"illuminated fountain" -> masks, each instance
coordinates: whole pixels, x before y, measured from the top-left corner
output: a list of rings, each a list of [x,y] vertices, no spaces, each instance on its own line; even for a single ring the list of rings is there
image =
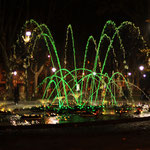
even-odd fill
[[[128,67],[126,63],[125,53],[125,49],[122,43],[122,40],[119,33],[121,29],[128,25],[133,26],[133,28],[138,29],[133,23],[126,21],[122,23],[118,28],[113,21],[107,21],[103,29],[99,39],[98,44],[93,36],[89,36],[85,48],[82,67],[77,67],[77,62],[76,58],[77,54],[75,49],[75,45],[73,32],[71,24],[67,27],[65,47],[64,54],[64,63],[61,65],[54,39],[48,27],[44,24],[38,24],[35,20],[31,20],[27,21],[24,27],[26,28],[29,23],[35,26],[35,27],[30,38],[33,39],[30,47],[31,51],[30,54],[33,58],[33,56],[37,42],[41,39],[44,39],[49,55],[48,55],[51,60],[53,70],[53,74],[46,77],[38,87],[40,87],[46,84],[46,87],[42,97],[43,104],[39,107],[31,107],[31,113],[21,116],[21,118],[19,114],[19,119],[15,117],[16,120],[19,120],[19,126],[20,124],[20,118],[27,120],[29,117],[34,119],[35,118],[41,119],[44,115],[46,119],[45,124],[49,124],[51,121],[56,123],[63,118],[63,113],[68,115],[64,117],[66,121],[67,118],[76,117],[76,116],[69,114],[77,114],[77,117],[89,115],[87,116],[102,116],[102,112],[106,114],[108,113],[108,107],[110,115],[117,113],[121,114],[130,111],[134,111],[131,106],[123,105],[123,102],[119,107],[117,92],[121,95],[125,95],[124,97],[126,105],[130,98],[132,105],[134,100],[132,96],[131,86],[135,87],[141,92],[143,91],[135,85],[131,83],[124,77],[123,73],[119,72],[119,64],[122,64],[123,68],[127,69]],[[73,60],[74,69],[69,70],[67,67],[67,54],[69,39],[69,35],[71,35],[72,46]],[[87,67],[88,61],[87,56],[88,58],[89,48],[91,41],[94,45],[95,57],[93,63],[94,64],[92,69]],[[111,52],[112,52],[115,65],[115,70],[109,75],[105,70],[108,59]],[[122,56],[122,62],[118,62],[117,55],[115,49],[113,45],[116,37],[119,41],[119,45]],[[108,42],[107,49],[105,56],[101,61],[102,49],[102,43],[105,38]],[[106,33],[108,26],[113,28],[114,32],[111,36]],[[118,84],[123,81],[127,91],[129,97],[126,97],[125,91],[122,89],[122,85]],[[24,124],[30,123],[25,121]],[[36,111],[36,115],[32,113]],[[18,113],[14,112],[12,113],[16,114]]]
[[[122,61],[124,66],[127,67],[125,55],[125,50],[120,37],[119,32],[123,27],[127,25],[131,25],[136,28],[133,23],[126,21],[122,23],[118,28],[113,21],[107,21],[103,29],[98,44],[93,36],[89,36],[86,44],[85,49],[83,64],[81,68],[77,68],[76,53],[73,32],[71,24],[68,26],[66,34],[66,40],[64,54],[65,52],[64,63],[64,67],[62,67],[57,51],[54,39],[50,31],[45,24],[39,24],[33,20],[29,20],[26,24],[30,23],[31,24],[36,24],[35,33],[37,29],[41,32],[37,35],[33,45],[33,53],[37,42],[40,38],[44,38],[51,60],[53,67],[58,67],[56,72],[55,72],[50,76],[46,77],[43,81],[39,86],[45,83],[47,84],[46,89],[43,95],[42,99],[45,100],[45,99],[50,100],[51,105],[55,104],[60,108],[63,106],[74,106],[78,105],[82,106],[89,105],[96,105],[96,106],[100,105],[104,105],[106,99],[106,95],[111,96],[107,100],[113,105],[117,105],[117,102],[114,89],[118,89],[120,88],[117,82],[116,78],[119,77],[119,79],[124,81],[124,82],[130,92],[130,84],[123,75],[118,69],[118,62],[114,47],[113,46],[114,39],[117,37],[119,39],[120,47],[121,52],[122,50],[123,59]],[[66,65],[67,61],[67,49],[68,45],[69,31],[71,34],[73,55],[74,69],[72,70],[67,69]],[[86,67],[88,51],[90,42],[91,40],[95,46],[94,52],[96,53],[94,61],[94,65],[92,69],[89,69]],[[115,64],[116,64],[116,72],[113,72],[111,76],[104,72],[105,67],[110,53],[112,50]],[[101,65],[101,48],[102,42],[105,37],[109,42],[103,63]],[[114,32],[112,36],[108,36],[105,32],[108,26],[112,26],[114,28]],[[58,63],[54,63],[54,59],[56,59]],[[50,94],[48,93],[49,89],[52,89]],[[53,50],[55,56],[51,55]],[[124,95],[123,91],[121,89],[122,95]],[[52,48],[50,50],[50,44]],[[52,95],[56,95],[53,98]]]

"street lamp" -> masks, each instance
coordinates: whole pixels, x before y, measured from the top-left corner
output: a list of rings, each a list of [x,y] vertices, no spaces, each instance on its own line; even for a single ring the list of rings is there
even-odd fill
[[[28,100],[28,68],[30,65],[29,58],[31,57],[27,56],[24,60],[24,65],[23,65],[25,69],[25,86],[26,96],[26,100]],[[29,50],[27,45],[26,44],[30,41],[31,31],[26,31],[25,34],[26,35],[21,37],[23,38],[25,44],[27,47],[26,46],[27,49],[27,53],[29,53]]]
[[[144,70],[144,66],[142,64],[140,67],[139,65],[139,70],[142,71]]]
[[[14,73],[12,73],[16,76],[17,75],[17,71],[14,71]]]
[[[26,31],[26,36],[30,36],[29,37],[31,36],[31,31]]]
[[[13,71],[12,73],[13,77],[13,85],[16,86],[17,84],[17,71]]]
[[[53,67],[52,70],[52,72],[56,72],[56,68]]]
[[[25,43],[25,44],[29,42],[30,41],[31,31],[26,31],[25,36],[26,37],[22,36],[22,37]]]
[[[143,74],[143,77],[146,78],[146,74]]]
[[[17,71],[12,72],[13,75],[16,76],[17,75]]]
[[[96,74],[96,72],[93,72],[94,77]]]
[[[130,72],[128,72],[128,76],[131,76],[133,74]]]

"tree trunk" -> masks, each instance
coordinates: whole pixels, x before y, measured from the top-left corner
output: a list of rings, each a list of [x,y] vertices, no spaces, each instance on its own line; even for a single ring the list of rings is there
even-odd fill
[[[46,81],[43,86],[43,93],[46,89],[47,81]],[[44,73],[45,75],[45,79],[47,76],[47,69],[46,68]]]
[[[44,67],[44,65],[41,66],[39,70],[40,71],[37,71],[38,65],[36,63],[35,67],[34,76],[34,97],[37,97],[38,95],[38,87],[37,89],[38,85],[38,78]]]

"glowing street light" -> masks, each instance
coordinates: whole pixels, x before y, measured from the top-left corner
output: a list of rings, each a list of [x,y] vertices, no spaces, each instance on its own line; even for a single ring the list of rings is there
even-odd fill
[[[133,74],[130,72],[128,72],[128,76],[131,76]]]
[[[31,36],[31,31],[26,31],[26,36],[30,36],[29,37]]]
[[[25,43],[28,43],[30,41],[31,31],[26,31],[25,36],[26,37],[22,36],[22,37]]]
[[[17,71],[12,72],[13,75],[16,76],[17,75]]]
[[[17,75],[17,71],[14,71],[14,75],[16,76]]]
[[[96,74],[96,72],[93,72],[94,77]]]
[[[48,55],[48,58],[50,58],[50,55]]]
[[[52,72],[56,72],[56,68],[53,67],[52,70]]]
[[[143,74],[143,77],[146,78],[146,74]]]
[[[142,64],[139,68],[140,71],[143,71],[144,70],[144,66]]]

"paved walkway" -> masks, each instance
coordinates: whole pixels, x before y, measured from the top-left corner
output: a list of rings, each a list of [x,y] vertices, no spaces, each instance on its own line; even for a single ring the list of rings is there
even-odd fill
[[[29,101],[19,101],[19,103],[17,105],[13,102],[15,101],[0,101],[0,110],[8,110],[13,111],[14,109],[29,108],[36,106],[40,106],[40,105],[48,102],[45,100],[37,99],[39,100]]]

